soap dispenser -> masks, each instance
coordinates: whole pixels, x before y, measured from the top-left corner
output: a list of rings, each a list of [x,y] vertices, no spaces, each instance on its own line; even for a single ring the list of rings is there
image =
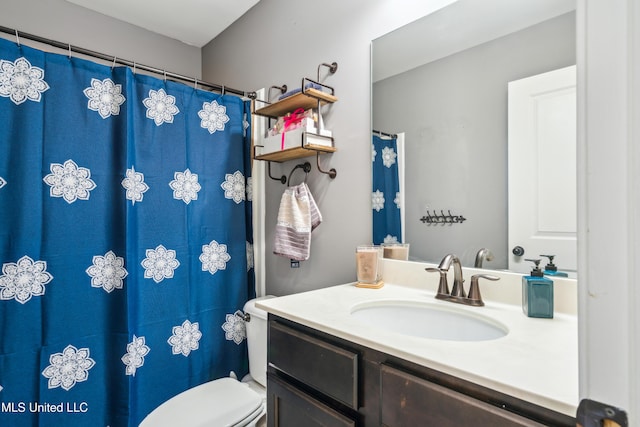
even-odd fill
[[[564,277],[568,277],[568,273],[560,271],[557,270],[557,267],[553,262],[555,255],[540,255],[541,257],[545,257],[549,259],[549,262],[547,263],[543,272],[543,274],[549,276]]]
[[[539,318],[553,318],[554,310],[554,296],[553,281],[545,276],[539,267],[540,259],[525,259],[535,264],[529,276],[523,276],[522,281],[522,305],[523,311],[528,317]]]

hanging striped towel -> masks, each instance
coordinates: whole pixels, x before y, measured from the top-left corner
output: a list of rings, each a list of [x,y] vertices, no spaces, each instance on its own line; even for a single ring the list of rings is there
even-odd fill
[[[308,260],[310,255],[311,232],[322,222],[321,214],[306,183],[287,188],[281,199],[277,220],[275,235],[274,254],[300,261]]]

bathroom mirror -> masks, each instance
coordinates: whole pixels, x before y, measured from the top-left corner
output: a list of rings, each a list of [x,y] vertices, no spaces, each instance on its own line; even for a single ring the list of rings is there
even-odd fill
[[[508,83],[576,64],[575,37],[575,0],[459,0],[446,7],[372,41],[372,128],[379,131],[404,134],[405,182],[405,241],[411,244],[410,260],[439,262],[446,253],[457,253],[464,266],[473,267],[479,249],[490,249],[492,260],[484,260],[482,268],[507,269],[513,255],[508,240]],[[442,213],[465,217],[464,223],[430,224],[419,221],[424,216]],[[526,249],[523,258],[540,258],[539,253],[527,253]],[[575,196],[567,201],[575,211]],[[565,161],[575,169],[575,158]],[[554,261],[562,269],[562,258]],[[563,200],[559,200],[557,207],[562,209]]]

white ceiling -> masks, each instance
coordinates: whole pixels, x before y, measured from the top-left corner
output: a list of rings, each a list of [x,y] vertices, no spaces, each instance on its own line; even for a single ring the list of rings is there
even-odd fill
[[[458,0],[450,5],[383,36],[373,41],[372,74],[373,82],[381,80],[489,41],[506,35],[574,10],[576,6],[576,0]]]
[[[257,3],[260,0],[92,0],[66,0],[70,2],[114,18],[180,41],[193,46],[202,47],[215,37]]]

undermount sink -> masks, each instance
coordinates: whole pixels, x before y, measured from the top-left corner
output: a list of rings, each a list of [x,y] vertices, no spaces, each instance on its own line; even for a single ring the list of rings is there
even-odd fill
[[[352,308],[351,313],[352,318],[367,325],[404,335],[431,339],[453,341],[484,341],[497,339],[508,335],[508,327],[490,318],[479,313],[471,313],[452,304],[452,307],[427,302],[403,301],[376,301],[358,304]]]

